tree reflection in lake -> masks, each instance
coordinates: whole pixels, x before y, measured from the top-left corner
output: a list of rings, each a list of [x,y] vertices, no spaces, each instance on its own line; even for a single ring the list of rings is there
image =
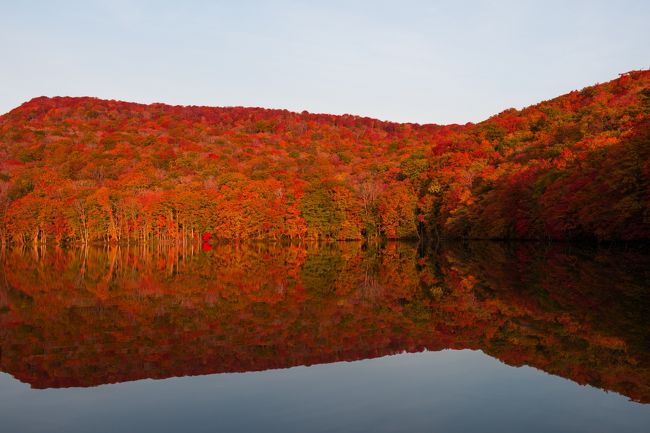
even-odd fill
[[[476,348],[509,365],[528,365],[579,383],[614,391],[642,403],[650,403],[650,256],[634,250],[577,247],[565,245],[487,243],[446,244],[437,251],[423,252],[411,243],[389,243],[380,249],[353,243],[290,245],[264,244],[219,244],[205,250],[120,247],[87,250],[9,251],[3,256],[0,283],[0,369],[35,388],[84,387],[149,378],[263,370],[377,357],[407,351]]]

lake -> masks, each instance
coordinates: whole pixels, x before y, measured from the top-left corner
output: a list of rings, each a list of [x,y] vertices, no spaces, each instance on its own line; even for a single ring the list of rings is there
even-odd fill
[[[3,432],[211,432],[215,431],[316,432],[649,432],[650,426],[650,255],[640,248],[566,244],[477,242],[444,244],[426,249],[411,243],[397,242],[376,246],[357,243],[305,244],[232,243],[197,246],[128,246],[81,249],[11,249],[3,254],[0,284],[0,416]]]

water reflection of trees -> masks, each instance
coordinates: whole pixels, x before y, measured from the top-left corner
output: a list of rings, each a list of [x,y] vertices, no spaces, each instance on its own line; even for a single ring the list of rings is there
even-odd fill
[[[3,257],[0,291],[1,368],[35,387],[86,386],[137,379],[254,370],[373,357],[406,351],[464,348],[479,349],[511,365],[530,365],[581,383],[613,390],[643,402],[650,401],[649,282],[650,256],[633,250],[579,248],[567,245],[477,243],[445,245],[437,252],[423,253],[410,243],[390,243],[379,250],[352,243],[291,245],[234,243],[214,245],[211,250],[116,247],[110,249],[10,251]]]

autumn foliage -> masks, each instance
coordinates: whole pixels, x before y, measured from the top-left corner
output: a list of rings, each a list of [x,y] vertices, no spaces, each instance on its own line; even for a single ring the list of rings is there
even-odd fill
[[[650,71],[635,71],[603,84],[593,86],[520,110],[509,109],[481,123],[446,126],[390,123],[351,115],[339,116],[242,107],[222,108],[146,105],[89,98],[36,98],[0,117],[0,239],[3,244],[68,243],[199,242],[204,233],[223,239],[334,239],[452,237],[502,239],[564,239],[631,240],[650,239]]]

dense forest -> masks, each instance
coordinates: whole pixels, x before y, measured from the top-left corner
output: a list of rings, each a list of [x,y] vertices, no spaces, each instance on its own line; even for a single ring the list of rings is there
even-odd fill
[[[650,240],[650,71],[635,71],[603,84],[592,86],[520,110],[510,109],[477,124],[445,125],[399,124],[350,115],[340,116],[243,107],[219,108],[137,104],[84,97],[38,97],[0,117],[0,239],[2,245],[147,242],[194,243],[215,238],[229,239],[312,240],[427,238]]]
[[[620,393],[636,401],[650,402],[650,329],[646,323],[650,308],[650,256],[640,248],[582,247],[564,243],[545,243],[443,242],[438,250],[422,251],[415,243],[391,242],[376,250],[360,242],[291,244],[221,242],[207,252],[195,245],[157,249],[145,244],[85,248],[11,249],[0,261],[0,369],[37,388],[87,386],[149,378],[259,370],[369,358],[420,350],[477,349],[512,366],[528,365],[585,384]]]

